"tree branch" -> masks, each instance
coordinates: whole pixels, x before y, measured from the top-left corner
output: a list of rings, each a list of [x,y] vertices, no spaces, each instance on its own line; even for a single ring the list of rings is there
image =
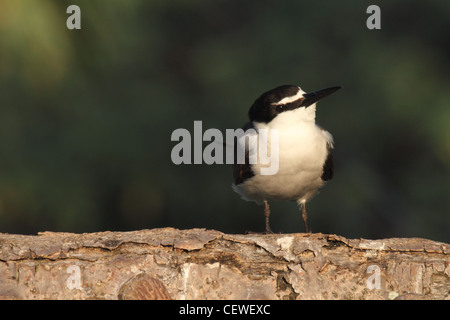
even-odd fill
[[[450,299],[450,245],[419,238],[397,238],[376,240],[350,239],[335,235],[315,234],[234,235],[204,229],[180,230],[170,228],[128,232],[110,232],[78,234],[45,232],[35,236],[0,234],[0,298],[7,299]]]

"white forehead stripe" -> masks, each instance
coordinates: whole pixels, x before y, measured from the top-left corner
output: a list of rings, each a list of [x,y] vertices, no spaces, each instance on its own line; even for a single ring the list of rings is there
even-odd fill
[[[300,99],[304,97],[303,96],[304,91],[299,88],[298,92],[296,94],[292,96],[286,97],[275,103],[272,104],[274,105],[282,105],[290,103]]]

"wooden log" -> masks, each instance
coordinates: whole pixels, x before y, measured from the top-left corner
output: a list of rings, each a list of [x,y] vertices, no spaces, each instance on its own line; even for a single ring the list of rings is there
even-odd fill
[[[0,234],[0,298],[5,299],[353,299],[450,299],[450,245],[425,239],[413,238],[396,238],[375,240],[349,239],[337,235],[319,234],[246,234],[225,234],[218,231],[202,229],[180,230],[168,228],[127,232],[108,232],[80,234],[46,232],[31,236],[26,235]]]

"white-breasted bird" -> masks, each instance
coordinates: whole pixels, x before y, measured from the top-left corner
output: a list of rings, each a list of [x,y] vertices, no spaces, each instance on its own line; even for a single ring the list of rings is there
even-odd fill
[[[277,129],[278,137],[278,171],[274,174],[263,175],[260,170],[262,166],[259,160],[255,163],[251,163],[247,146],[245,157],[245,163],[240,164],[235,162],[233,166],[234,183],[233,188],[244,200],[253,201],[259,204],[264,203],[264,210],[266,222],[266,233],[272,233],[269,222],[270,210],[268,200],[292,200],[297,202],[301,209],[306,232],[310,232],[308,227],[307,220],[306,202],[310,200],[326,182],[332,178],[334,171],[332,154],[333,144],[333,138],[330,133],[315,123],[316,111],[316,102],[340,89],[340,86],[325,89],[309,93],[304,92],[300,87],[293,85],[283,85],[262,94],[253,104],[248,112],[249,120],[242,129],[247,130],[251,128],[256,135],[263,129],[268,130],[268,137],[272,129]]]

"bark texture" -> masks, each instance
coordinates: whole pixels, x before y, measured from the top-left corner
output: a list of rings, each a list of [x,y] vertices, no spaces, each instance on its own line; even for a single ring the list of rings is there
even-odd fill
[[[335,235],[315,234],[232,235],[213,230],[198,229],[182,230],[164,228],[129,232],[110,232],[79,234],[45,232],[34,236],[0,234],[0,298],[7,299],[450,299],[450,245],[425,239],[413,238],[396,238],[376,240],[350,239]]]

